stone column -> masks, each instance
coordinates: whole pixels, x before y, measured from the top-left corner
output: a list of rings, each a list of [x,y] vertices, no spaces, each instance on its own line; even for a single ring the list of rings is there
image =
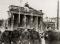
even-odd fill
[[[26,28],[26,18],[25,14],[23,19],[24,23],[24,28]]]
[[[14,15],[12,13],[11,22],[11,30],[13,30],[14,19]]]
[[[36,27],[36,31],[38,31],[38,15],[36,18],[36,24],[37,22]]]
[[[40,21],[40,17],[38,17],[38,32],[40,32],[41,26]]]
[[[18,27],[20,27],[20,15],[19,13],[18,20]]]
[[[31,16],[29,15],[25,16],[27,17],[26,20],[26,24],[27,28],[31,28],[30,27],[31,23],[30,25],[31,21],[30,23]]]
[[[41,18],[40,23],[40,27],[42,33],[44,27],[43,26],[43,19]]]
[[[30,21],[31,19],[30,25],[31,23],[30,27],[33,28],[33,16],[32,15]]]
[[[20,27],[20,8],[19,10],[19,20],[18,23]]]

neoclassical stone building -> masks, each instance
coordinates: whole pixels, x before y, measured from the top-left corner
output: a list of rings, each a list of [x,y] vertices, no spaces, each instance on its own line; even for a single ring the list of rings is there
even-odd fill
[[[42,10],[37,10],[31,7],[27,4],[26,3],[24,7],[23,7],[12,5],[9,6],[8,16],[9,14],[8,23],[7,22],[8,26],[7,24],[8,28],[14,29],[18,28],[27,29],[33,29],[33,28],[37,30],[38,31],[43,29],[43,14]]]

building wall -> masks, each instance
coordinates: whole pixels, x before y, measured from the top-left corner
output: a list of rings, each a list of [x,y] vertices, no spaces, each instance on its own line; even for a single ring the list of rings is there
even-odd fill
[[[12,8],[11,7],[9,11],[10,13],[9,14],[11,14],[11,17],[10,18],[11,18],[11,23],[10,23],[11,24],[10,27],[12,27],[12,28],[17,28],[18,27],[26,29],[27,28],[27,29],[32,29],[35,28],[37,31],[42,30],[41,26],[42,27],[42,22],[43,22],[43,15],[42,12],[40,12],[34,9],[31,9],[27,7],[26,8],[25,7],[22,7],[23,11],[20,9],[21,7],[18,6],[18,7],[16,6],[16,8],[15,9],[13,8],[13,10],[11,10]],[[26,8],[28,8],[29,9],[29,11],[26,10]],[[19,12],[16,12],[16,10]],[[19,8],[18,10],[17,8]],[[21,21],[19,22],[19,21]],[[15,24],[17,24],[15,25]],[[25,8],[25,9],[24,8]],[[14,11],[13,11],[14,10]],[[31,12],[32,11],[32,12]],[[14,23],[15,22],[15,23]],[[12,27],[13,26],[13,27]]]

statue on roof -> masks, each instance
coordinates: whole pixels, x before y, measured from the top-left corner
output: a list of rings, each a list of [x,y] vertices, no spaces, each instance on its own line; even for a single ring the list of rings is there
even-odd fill
[[[29,5],[27,1],[25,4],[25,7],[29,7]]]

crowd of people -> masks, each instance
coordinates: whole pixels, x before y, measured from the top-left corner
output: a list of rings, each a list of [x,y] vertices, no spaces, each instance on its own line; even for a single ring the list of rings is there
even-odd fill
[[[37,44],[41,44],[41,38],[39,33],[33,29],[27,29],[27,31],[24,30],[26,29],[17,29],[12,31],[8,30],[6,30],[2,33],[0,30],[0,44],[4,43],[5,44],[13,44],[11,43],[16,44],[30,44],[28,43],[33,44],[39,43]],[[36,42],[36,43],[35,43],[35,42]]]
[[[42,33],[37,32],[35,29],[26,29],[28,30],[22,29],[14,29],[13,31],[9,30],[6,30],[3,32],[0,31],[0,44],[4,43],[5,44],[41,44],[41,39],[44,38],[46,42],[47,39],[49,41],[60,40],[60,36],[58,36],[60,33],[55,32],[51,30],[47,31],[46,31]]]

